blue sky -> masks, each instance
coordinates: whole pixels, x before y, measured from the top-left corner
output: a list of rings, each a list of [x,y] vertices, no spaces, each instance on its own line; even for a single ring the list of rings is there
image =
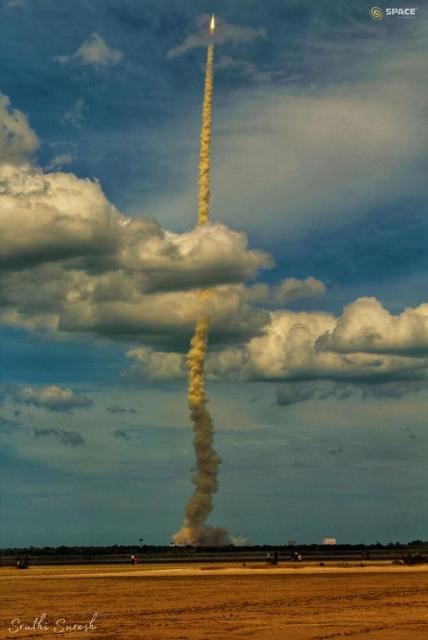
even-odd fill
[[[191,492],[192,446],[186,403],[184,355],[200,305],[195,292],[199,285],[214,288],[208,310],[212,319],[208,387],[222,469],[211,522],[248,537],[253,543],[315,542],[330,534],[345,542],[407,540],[426,537],[428,521],[422,509],[426,485],[426,378],[428,366],[427,241],[426,12],[422,6],[413,18],[387,17],[378,24],[369,17],[370,2],[225,1],[0,0],[0,52],[2,67],[0,122],[0,250],[1,268],[0,323],[1,393],[0,544],[105,544],[138,542],[167,543],[180,524],[184,502]],[[196,230],[198,148],[207,20],[213,10],[218,17],[214,101],[211,226],[205,231]]]

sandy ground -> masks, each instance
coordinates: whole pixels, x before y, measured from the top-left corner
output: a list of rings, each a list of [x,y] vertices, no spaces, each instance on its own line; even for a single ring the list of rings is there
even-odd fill
[[[135,640],[222,640],[249,638],[257,640],[325,640],[345,638],[373,640],[428,640],[428,567],[406,567],[368,564],[364,567],[334,564],[323,567],[303,565],[268,567],[261,565],[175,565],[32,567],[26,571],[9,568],[0,568],[0,638],[89,638]],[[80,630],[72,625],[88,623],[95,612],[97,616],[88,631]],[[24,624],[31,628],[19,630],[19,624]],[[61,633],[66,624],[72,627]]]

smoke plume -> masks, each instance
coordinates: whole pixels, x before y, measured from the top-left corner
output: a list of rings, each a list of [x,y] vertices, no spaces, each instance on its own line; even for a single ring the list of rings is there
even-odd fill
[[[198,223],[201,224],[208,222],[209,216],[210,192],[210,159],[212,116],[213,74],[214,46],[211,42],[208,47],[206,67],[204,95],[200,144],[199,175]]]
[[[217,476],[219,465],[221,461],[213,446],[214,430],[212,419],[206,407],[207,401],[205,390],[205,375],[204,366],[207,347],[209,322],[208,318],[204,317],[198,320],[187,359],[187,364],[189,372],[188,403],[190,409],[194,435],[193,442],[196,455],[196,471],[192,478],[196,488],[194,493],[186,505],[183,527],[172,539],[176,544],[205,545],[211,545],[224,544],[227,537],[227,531],[204,526],[205,521],[212,509],[213,493],[217,491],[218,485]]]
[[[214,434],[214,427],[212,419],[207,409],[207,399],[205,391],[205,360],[208,341],[209,319],[202,316],[197,322],[195,331],[187,358],[188,376],[188,401],[194,434],[193,441],[196,457],[196,471],[192,478],[196,489],[186,505],[183,526],[173,537],[173,542],[178,545],[209,546],[223,545],[232,542],[226,529],[206,526],[205,522],[212,509],[213,495],[218,489],[217,475],[221,461],[213,446]],[[198,224],[205,224],[209,219],[210,191],[210,157],[212,110],[214,46],[211,42],[208,47],[206,67],[200,146],[199,175]],[[202,291],[200,296],[209,296],[209,291]]]

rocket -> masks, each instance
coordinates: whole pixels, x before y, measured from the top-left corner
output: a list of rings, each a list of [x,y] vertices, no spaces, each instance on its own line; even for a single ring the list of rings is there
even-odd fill
[[[214,12],[211,17],[209,29],[210,35],[211,35],[214,33],[215,29],[215,19]]]

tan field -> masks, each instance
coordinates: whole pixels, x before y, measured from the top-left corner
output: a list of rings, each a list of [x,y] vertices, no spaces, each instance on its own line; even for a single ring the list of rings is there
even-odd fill
[[[259,640],[325,640],[347,638],[373,640],[428,640],[428,568],[368,564],[364,567],[335,564],[323,567],[304,565],[269,567],[260,564],[236,565],[172,565],[32,567],[25,571],[9,568],[0,568],[0,638],[79,638],[162,640],[197,640],[247,638]],[[95,613],[96,617],[86,631],[72,626],[88,624]],[[20,624],[26,625],[29,629],[19,629]]]

